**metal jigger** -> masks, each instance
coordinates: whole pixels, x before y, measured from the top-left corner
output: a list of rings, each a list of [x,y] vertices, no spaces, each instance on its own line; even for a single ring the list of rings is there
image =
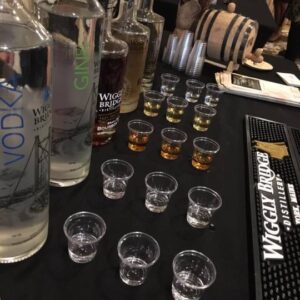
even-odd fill
[[[190,76],[191,77],[200,77],[203,67],[205,59],[206,52],[206,48],[207,44],[206,43],[201,41],[202,40],[197,40],[195,43],[193,48],[189,56],[188,61],[186,67],[186,72],[185,70],[186,75]]]
[[[179,41],[174,57],[172,64],[173,67],[180,71],[185,70],[190,52],[193,40],[193,33],[185,30],[182,36]]]
[[[178,43],[178,36],[174,34],[170,34],[168,40],[167,45],[164,50],[163,55],[163,59],[162,57],[163,62],[168,63],[166,64],[171,64],[173,60],[174,56]]]

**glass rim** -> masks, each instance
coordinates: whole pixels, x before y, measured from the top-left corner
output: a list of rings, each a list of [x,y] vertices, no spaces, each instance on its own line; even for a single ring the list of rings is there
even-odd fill
[[[217,112],[214,108],[207,105],[202,104],[199,104],[195,105],[194,109],[195,113],[202,113],[200,114],[204,115],[208,117],[212,117],[215,116]],[[201,108],[211,112],[204,112],[199,110]]]
[[[155,171],[147,174],[145,178],[145,184],[147,188],[153,189],[147,182],[150,177],[155,175],[159,177],[167,177],[167,178],[172,180],[175,184],[175,185],[174,189],[167,191],[159,191],[159,193],[163,194],[167,194],[174,193],[178,188],[178,180],[177,182],[176,178],[169,174],[161,171]]]
[[[159,244],[155,238],[148,234],[143,232],[137,231],[133,231],[135,232],[130,232],[124,235],[119,239],[117,247],[117,250],[119,258],[123,261],[125,258],[121,253],[121,248],[124,241],[129,237],[136,237],[140,236],[146,237],[154,244],[156,249],[156,253],[155,257],[151,262],[141,266],[141,265],[136,266],[134,263],[128,263],[128,265],[137,267],[143,269],[147,268],[154,265],[156,263],[160,256],[160,248]]]
[[[215,211],[221,207],[222,205],[222,197],[214,190],[210,188],[203,186],[195,186],[191,188],[190,188],[188,192],[188,197],[190,202],[191,201],[201,207],[206,209],[210,211]],[[200,204],[199,204],[196,202],[191,198],[191,194],[196,191],[200,191],[208,193],[211,195],[213,195],[218,201],[218,205],[214,207],[210,207]]]
[[[124,160],[118,159],[111,159],[104,161],[101,165],[101,171],[102,175],[107,175],[105,176],[112,177],[104,171],[104,167],[110,163],[114,163],[112,164],[118,163],[124,165],[125,165],[129,168],[130,172],[130,174],[126,176],[120,177],[116,177],[114,176],[113,178],[118,180],[127,179],[127,180],[131,178],[133,176],[134,172],[134,168],[131,164]]]
[[[194,87],[204,89],[206,85],[205,84],[204,82],[194,79],[187,79],[186,81],[186,85],[189,87]]]
[[[180,81],[180,77],[174,74],[168,73],[162,73],[161,75],[161,79],[169,81],[173,83],[178,83]]]
[[[127,125],[128,129],[134,132],[138,133],[149,134],[149,136],[152,132],[153,134],[154,128],[154,127],[151,123],[141,119],[135,119],[128,121]],[[136,130],[136,129],[130,127],[130,126],[135,123],[142,123],[144,125],[149,127],[149,130],[147,131]]]
[[[216,92],[220,93],[224,93],[224,90],[221,89],[218,84],[214,83],[207,83],[206,85],[206,89],[215,91]]]
[[[161,130],[161,134],[162,138],[173,143],[183,143],[187,141],[188,137],[188,136],[185,132],[174,127],[166,127]],[[166,131],[170,131],[178,133],[182,135],[183,137],[183,138],[179,140],[168,138],[170,137],[165,136],[165,132],[168,132]]]
[[[220,148],[220,145],[215,141],[209,138],[205,137],[198,137],[193,140],[193,144],[194,148],[195,148],[205,153],[211,154],[215,154],[219,152]],[[216,149],[214,150],[209,150],[205,149],[202,147],[196,144],[196,143],[200,141],[207,142],[216,147]]]
[[[176,96],[170,96],[167,98],[167,102],[168,106],[169,104],[179,107],[185,108],[187,107],[189,103],[185,98]],[[172,103],[172,100],[176,101],[180,101],[183,103],[181,104]]]
[[[74,242],[74,241],[68,232],[68,227],[71,223],[73,220],[84,217],[88,217],[92,218],[100,224],[101,224],[103,229],[101,235],[91,242],[92,241],[82,241],[79,243],[83,244],[88,245],[86,244],[91,244],[99,242],[103,237],[105,235],[107,228],[106,224],[103,218],[100,216],[98,214],[86,211],[80,211],[69,216],[65,221],[63,226],[63,230],[65,235],[69,241]]]
[[[165,97],[161,92],[153,90],[149,90],[144,92],[144,101],[146,97],[151,98],[150,94],[155,95],[155,99],[151,99],[151,101],[160,102],[164,101]],[[158,96],[159,98],[159,99],[157,98]]]
[[[214,282],[217,274],[215,266],[211,259],[201,252],[194,250],[185,250],[176,254],[176,255],[173,260],[172,264],[173,274],[176,278],[179,281],[183,284],[191,288],[199,290],[203,290],[211,286]],[[209,283],[204,285],[198,286],[185,282],[182,278],[178,276],[176,270],[175,272],[176,263],[179,258],[184,256],[188,254],[192,256],[200,258],[205,260],[207,264],[211,267],[212,273],[211,279]]]

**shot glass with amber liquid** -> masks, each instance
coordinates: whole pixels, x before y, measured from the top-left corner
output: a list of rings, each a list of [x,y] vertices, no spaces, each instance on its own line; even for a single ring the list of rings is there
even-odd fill
[[[198,131],[203,132],[207,131],[211,123],[213,118],[216,114],[216,110],[213,108],[206,105],[199,104],[194,107],[194,113],[195,111],[193,122],[193,128]]]
[[[147,145],[149,141],[150,136],[154,130],[154,128],[152,124],[143,120],[141,120],[135,119],[137,120],[132,120],[128,122],[129,135],[128,140],[128,148],[133,151],[140,152],[145,150]]]
[[[161,134],[162,138],[161,151],[161,156],[166,159],[170,160],[174,160],[178,158],[178,157],[181,152],[183,143],[186,142],[187,138],[187,134],[184,132],[175,128],[166,128],[162,129]]]
[[[183,98],[175,96],[169,96],[167,100],[167,108],[166,117],[167,121],[171,122],[172,123],[180,123],[184,114],[185,110],[188,105],[188,101]]]
[[[194,148],[192,158],[192,165],[198,170],[204,171],[209,169],[211,164],[214,159],[215,155],[219,152],[220,148],[219,144],[213,140],[205,137],[198,137],[193,140],[193,144]]]
[[[145,115],[150,117],[154,117],[158,116],[159,112],[161,108],[162,102],[164,101],[165,97],[162,93],[156,91],[150,90],[151,91],[146,91],[144,94],[144,113]]]

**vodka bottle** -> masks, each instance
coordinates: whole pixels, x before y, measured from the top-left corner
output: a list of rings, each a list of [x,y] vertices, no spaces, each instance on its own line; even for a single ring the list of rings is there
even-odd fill
[[[142,83],[142,87],[146,90],[151,88],[153,81],[158,57],[160,48],[163,31],[165,18],[153,12],[153,4],[154,0],[139,0],[138,10],[137,13],[137,17],[138,21],[148,27],[150,31],[150,38],[145,67]]]
[[[51,106],[51,63],[52,49],[51,38],[48,32],[24,10],[24,6],[15,0],[0,0],[0,263],[10,263],[22,260],[34,254],[42,247],[46,240],[48,231],[49,177],[50,145]]]
[[[53,82],[53,116],[52,147],[50,171],[50,181],[52,185],[62,187],[78,184],[86,178],[89,172],[92,146],[92,129],[93,129],[100,68],[100,54],[102,46],[102,36],[103,10],[97,0],[38,0],[36,10],[37,16],[50,32],[53,38],[54,59]]]
[[[125,77],[124,86],[121,103],[121,113],[126,113],[134,111],[137,107],[140,93],[146,58],[150,33],[148,28],[137,21],[136,16],[137,5],[136,0],[121,0],[119,14],[117,18],[113,20],[112,27],[113,34],[118,38],[121,39],[127,43],[129,48]]]
[[[104,44],[102,52],[99,85],[97,99],[95,123],[93,134],[93,145],[97,146],[105,144],[110,141],[115,131],[119,120],[120,106],[123,85],[128,51],[128,47],[125,42],[112,36],[111,29],[112,14],[114,5],[113,0],[105,0],[103,5],[106,10],[106,14],[104,30],[104,38],[103,36]]]

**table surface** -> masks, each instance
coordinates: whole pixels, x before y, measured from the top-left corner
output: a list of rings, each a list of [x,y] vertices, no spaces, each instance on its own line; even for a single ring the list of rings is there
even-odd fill
[[[77,186],[63,189],[51,188],[50,221],[49,234],[46,244],[36,255],[20,263],[0,266],[0,300],[52,300],[56,299],[119,300],[164,300],[171,299],[172,260],[176,253],[186,249],[193,249],[203,252],[213,260],[217,270],[217,279],[202,299],[220,299],[243,300],[253,299],[253,279],[250,237],[250,228],[247,202],[248,198],[246,151],[244,124],[244,116],[248,114],[286,123],[291,126],[300,127],[300,110],[292,107],[225,94],[217,109],[217,114],[208,132],[201,134],[192,129],[193,104],[189,106],[182,122],[175,126],[187,132],[189,136],[179,160],[167,161],[160,157],[160,129],[172,125],[165,120],[165,104],[160,116],[156,118],[144,117],[142,110],[142,100],[136,112],[122,116],[118,131],[113,142],[100,148],[93,150],[90,174],[86,180]],[[118,272],[117,242],[122,235],[131,231],[142,231],[152,235],[158,240],[161,248],[161,256],[156,265],[152,268],[144,285],[137,287],[129,287],[121,282]],[[90,263],[82,265],[73,263],[69,258],[67,252],[67,243],[62,229],[65,219],[71,214],[82,210],[91,211],[101,215],[107,223],[107,232],[103,240],[96,258]],[[215,229],[196,230],[189,226],[185,219],[188,201],[187,194],[190,187],[202,185],[215,189],[223,197],[223,205],[214,218]],[[156,170],[166,171],[176,177],[180,186],[163,214],[153,214],[144,207],[145,186],[144,179],[147,173]],[[135,168],[135,175],[130,181],[125,197],[121,200],[109,200],[104,197],[102,191],[102,178],[100,174],[100,164],[109,158],[120,158],[129,161]],[[210,170],[206,172],[198,172],[191,166],[192,138],[202,135],[210,137],[221,143],[221,150]],[[154,124],[155,131],[146,150],[141,153],[132,152],[127,147],[127,122],[135,118],[146,119]],[[269,57],[267,60],[274,64],[276,71],[299,73],[294,64],[283,59]],[[281,82],[274,72],[263,73],[241,68],[240,73]],[[158,89],[160,84],[159,75],[163,72],[176,72],[168,66],[159,64],[153,88]],[[201,79],[206,82],[212,81],[214,68],[206,64]],[[185,89],[185,75],[181,74],[181,81],[175,94],[183,96]]]

